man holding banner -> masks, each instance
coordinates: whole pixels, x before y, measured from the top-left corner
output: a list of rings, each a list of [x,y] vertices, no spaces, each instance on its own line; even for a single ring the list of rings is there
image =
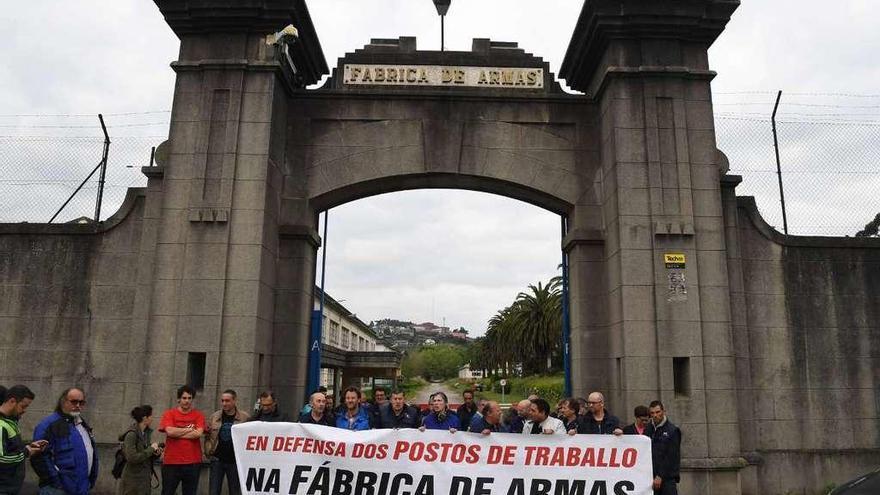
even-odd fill
[[[362,405],[360,401],[362,396],[361,391],[355,387],[349,387],[343,392],[344,408],[336,417],[336,427],[341,428],[358,431],[367,430],[371,429],[371,416],[369,412],[368,406]]]
[[[319,424],[327,426],[334,426],[335,421],[332,413],[327,410],[327,401],[325,393],[320,391],[312,394],[309,401],[309,411],[300,415],[299,422],[307,424]]]
[[[548,435],[556,433],[566,434],[565,426],[561,420],[549,416],[550,410],[549,403],[543,399],[538,398],[532,400],[529,412],[529,418],[524,424],[522,432],[523,435],[530,435],[543,434]]]

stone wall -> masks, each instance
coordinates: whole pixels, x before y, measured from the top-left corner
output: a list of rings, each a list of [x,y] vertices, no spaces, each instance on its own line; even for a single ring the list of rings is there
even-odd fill
[[[737,375],[743,451],[753,466],[746,470],[758,494],[817,493],[830,484],[837,484],[880,465],[880,310],[880,243],[877,239],[790,237],[779,234],[762,220],[752,198],[735,198],[729,189],[725,194],[726,211],[737,211],[727,237],[736,236],[729,250],[732,307],[735,318],[734,331],[737,343]]]
[[[144,198],[141,190],[132,188],[119,212],[104,222],[100,231],[92,224],[0,224],[0,383],[8,386],[22,382],[34,391],[36,399],[22,419],[22,431],[29,439],[37,422],[53,410],[62,390],[75,385],[84,388],[87,394],[86,416],[95,426],[96,440],[102,444],[102,462],[112,462],[111,446],[129,423],[128,410],[141,400],[140,390],[145,377],[128,366],[133,355],[142,352],[130,331],[138,270],[142,268],[138,254],[142,229]],[[110,477],[99,488],[112,489]],[[27,483],[35,483],[35,478],[28,469]]]

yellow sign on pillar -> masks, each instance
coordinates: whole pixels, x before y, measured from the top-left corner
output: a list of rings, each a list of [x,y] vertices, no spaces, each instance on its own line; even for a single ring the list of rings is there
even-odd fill
[[[666,268],[676,268],[681,269],[685,268],[686,260],[685,254],[681,253],[667,253],[663,255]]]

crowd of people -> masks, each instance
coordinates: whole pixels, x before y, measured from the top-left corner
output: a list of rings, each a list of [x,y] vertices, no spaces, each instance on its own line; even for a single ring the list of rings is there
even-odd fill
[[[231,430],[233,425],[249,421],[309,423],[357,431],[373,429],[403,429],[465,431],[482,435],[501,434],[573,434],[644,435],[651,438],[655,494],[678,494],[681,430],[667,419],[664,405],[659,401],[635,408],[633,423],[625,425],[605,408],[605,396],[597,391],[585,398],[565,398],[552,407],[544,398],[533,395],[504,410],[497,401],[476,399],[472,390],[464,391],[460,405],[453,410],[446,393],[432,393],[425,411],[407,402],[405,391],[375,387],[371,401],[357,387],[348,387],[341,392],[339,405],[335,406],[333,396],[323,387],[315,391],[297,416],[281,411],[274,391],[262,391],[252,415],[239,407],[236,391],[227,388],[220,396],[220,408],[207,417],[194,406],[196,391],[187,385],[176,390],[177,406],[163,412],[157,430],[164,435],[164,443],[154,441],[153,410],[150,405],[136,406],[131,412],[132,427],[119,436],[122,457],[120,490],[123,495],[147,495],[151,493],[151,484],[160,482],[153,466],[157,459],[161,461],[161,485],[163,495],[173,495],[181,486],[183,495],[197,494],[203,461],[209,460],[209,494],[220,495],[225,480],[230,495],[240,494]],[[31,442],[24,442],[18,422],[36,396],[24,384],[7,389],[0,385],[0,495],[18,495],[25,479],[25,459],[29,461],[39,481],[40,495],[87,495],[94,486],[98,473],[98,459],[92,427],[81,416],[86,405],[85,392],[76,386],[65,390],[58,399],[55,411],[37,424]]]

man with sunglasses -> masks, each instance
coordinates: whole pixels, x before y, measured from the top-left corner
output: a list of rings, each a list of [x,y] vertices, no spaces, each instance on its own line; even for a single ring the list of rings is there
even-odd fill
[[[34,441],[46,440],[46,445],[42,454],[31,457],[31,464],[39,478],[40,495],[86,495],[93,488],[98,475],[98,456],[96,450],[94,436],[90,427],[81,415],[86,405],[85,395],[83,390],[75,386],[64,391],[59,398],[55,411],[40,422],[36,427],[34,433]]]

